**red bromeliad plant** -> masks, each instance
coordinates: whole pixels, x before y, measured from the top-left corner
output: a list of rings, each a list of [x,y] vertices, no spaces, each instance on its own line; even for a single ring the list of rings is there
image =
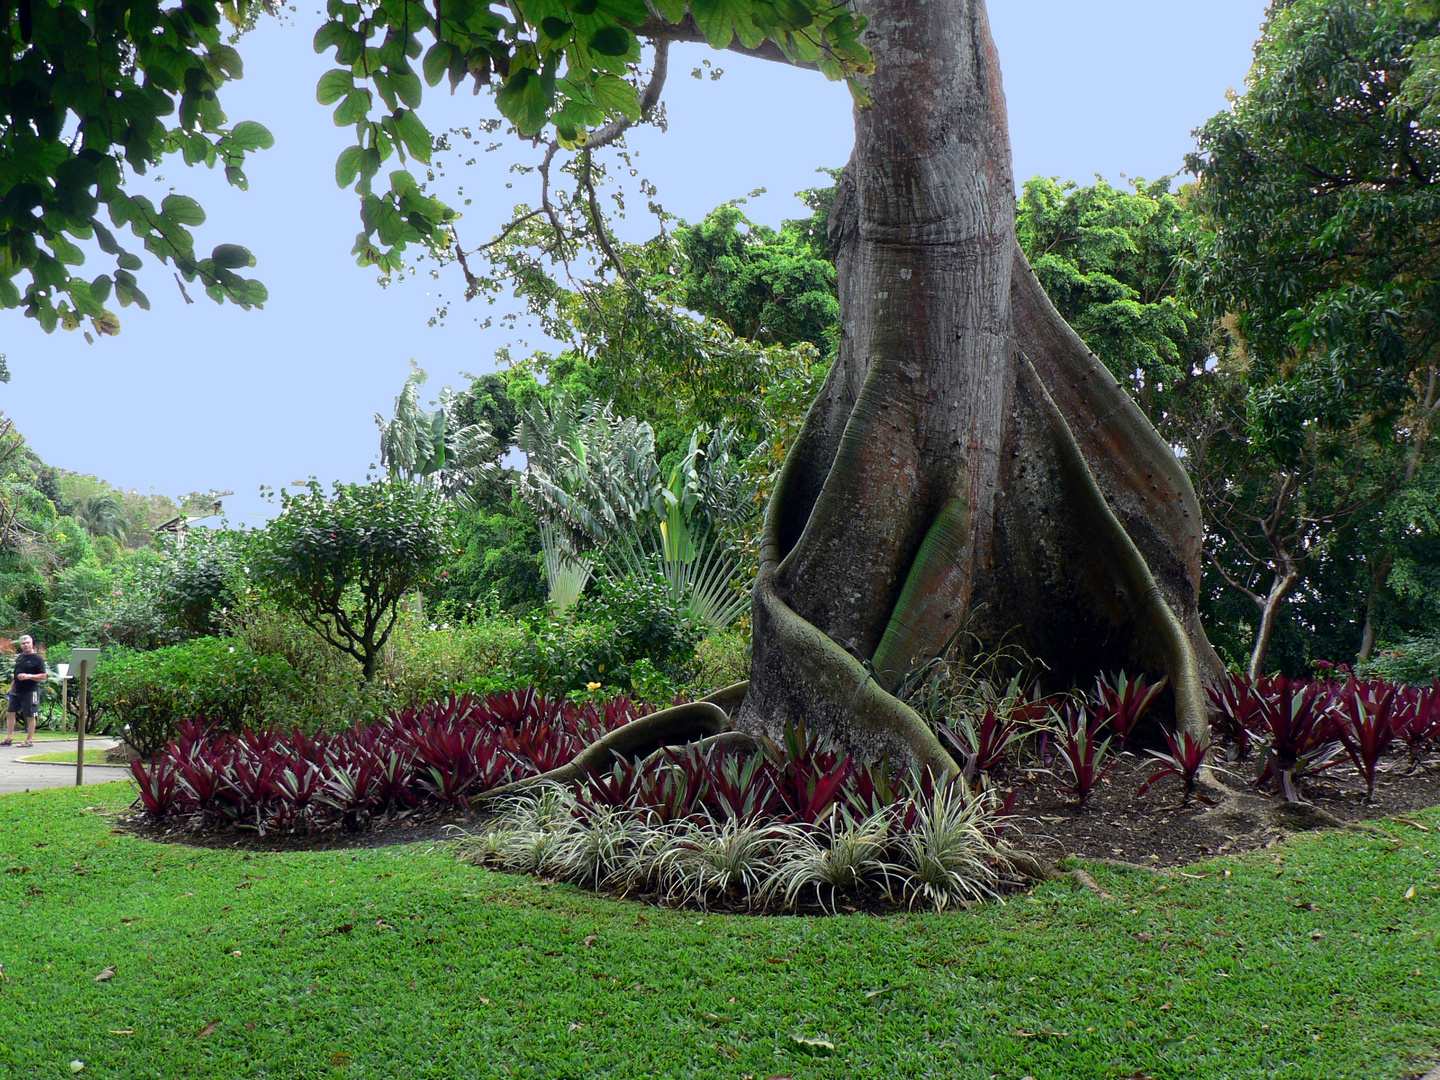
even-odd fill
[[[1099,738],[1105,725],[1092,716],[1084,704],[1069,703],[1058,712],[1059,725],[1056,735],[1058,755],[1069,771],[1072,783],[1065,791],[1076,798],[1076,807],[1083,807],[1092,792],[1113,766],[1114,760],[1110,755],[1111,737]]]
[[[1167,675],[1156,683],[1147,683],[1142,675],[1129,677],[1122,671],[1110,680],[1098,677],[1094,695],[1095,713],[1099,723],[1107,725],[1123,749],[1141,721],[1170,681]]]
[[[603,706],[574,704],[529,690],[486,698],[450,698],[394,713],[384,721],[336,733],[309,734],[270,728],[233,735],[212,731],[202,718],[180,724],[174,741],[150,764],[136,763],[131,767],[140,789],[140,805],[152,819],[198,814],[204,826],[237,826],[263,832],[312,832],[334,826],[358,830],[376,816],[403,813],[423,805],[438,807],[461,805],[473,794],[568,763],[580,747],[649,710],[622,698]]]
[[[1408,687],[1404,689],[1412,700],[1405,717],[1405,726],[1401,734],[1407,745],[1413,763],[1419,763],[1440,741],[1440,679],[1427,688]]]
[[[1317,773],[1333,765],[1343,750],[1338,734],[1339,725],[1329,710],[1330,694],[1325,687],[1277,676],[1260,682],[1256,688],[1261,702],[1260,719],[1261,731],[1269,740],[1262,769],[1256,780],[1258,785],[1277,779],[1284,797],[1290,802],[1300,802],[1297,780],[1302,776]]]
[[[1379,760],[1411,725],[1417,708],[1418,696],[1405,693],[1405,688],[1379,682],[1361,683],[1351,679],[1336,697],[1331,710],[1338,720],[1337,734],[1367,785],[1366,800],[1372,801]]]
[[[1213,709],[1213,726],[1223,738],[1234,745],[1233,761],[1243,761],[1248,758],[1255,733],[1262,729],[1262,699],[1247,676],[1230,672],[1219,688],[1211,688],[1208,693]]]
[[[938,729],[943,742],[957,753],[963,765],[963,775],[972,788],[976,787],[982,777],[994,772],[1004,762],[1008,748],[1025,733],[1013,710],[1003,720],[992,706],[982,713],[978,724],[970,715],[962,715],[956,727],[942,726]]]
[[[1169,748],[1168,752],[1150,749],[1146,752],[1164,764],[1162,768],[1153,773],[1137,791],[1136,798],[1143,797],[1154,783],[1168,776],[1177,776],[1182,780],[1184,787],[1184,801],[1188,802],[1193,795],[1199,772],[1211,748],[1211,739],[1208,733],[1198,738],[1187,731],[1182,730],[1177,736],[1166,729],[1163,733]]]

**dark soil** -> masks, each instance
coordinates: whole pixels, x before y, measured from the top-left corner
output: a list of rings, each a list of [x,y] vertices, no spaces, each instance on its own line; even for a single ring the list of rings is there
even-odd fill
[[[1283,815],[1279,793],[1254,786],[1257,761],[1225,765],[1213,775],[1226,789],[1252,801],[1264,797],[1266,812],[1247,823],[1214,811],[1198,798],[1182,806],[1183,786],[1177,777],[1165,777],[1138,800],[1135,793],[1160,766],[1152,757],[1124,753],[1081,809],[1062,790],[1056,776],[1045,772],[1018,770],[1000,790],[1017,790],[1014,812],[1021,837],[1011,842],[1053,862],[1068,856],[1163,866],[1185,865],[1211,856],[1262,848],[1304,820],[1303,815]],[[1301,795],[1325,816],[1349,823],[1403,815],[1440,804],[1440,761],[1415,767],[1403,752],[1384,761],[1372,802],[1365,802],[1365,782],[1347,758],[1325,773],[1301,782]]]
[[[251,828],[229,826],[219,830],[195,818],[170,818],[157,824],[140,810],[135,809],[117,819],[120,825],[139,836],[158,842],[178,843],[219,850],[236,848],[261,851],[321,851],[360,848],[372,848],[403,843],[434,843],[458,838],[462,832],[480,829],[486,817],[453,809],[438,810],[424,809],[373,819],[367,828],[354,832],[335,829],[309,835],[292,833],[261,835]]]

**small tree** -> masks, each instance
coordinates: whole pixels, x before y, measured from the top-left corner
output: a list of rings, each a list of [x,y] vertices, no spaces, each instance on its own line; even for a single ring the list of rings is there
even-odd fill
[[[254,565],[262,589],[333,646],[360,661],[365,682],[373,681],[378,655],[396,624],[401,598],[424,583],[442,559],[447,523],[446,509],[438,492],[413,485],[382,480],[361,485],[336,483],[328,498],[317,481],[295,494],[282,491],[282,514],[256,537]]]

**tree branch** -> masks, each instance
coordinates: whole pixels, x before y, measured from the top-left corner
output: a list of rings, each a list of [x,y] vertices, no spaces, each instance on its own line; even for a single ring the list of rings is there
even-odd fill
[[[654,42],[683,42],[708,44],[708,40],[695,22],[693,15],[687,14],[679,24],[673,24],[655,17],[635,29],[635,33]],[[745,46],[736,38],[724,49],[738,54],[809,70],[819,70],[818,65],[794,60],[787,56],[775,42],[767,41],[753,49]]]

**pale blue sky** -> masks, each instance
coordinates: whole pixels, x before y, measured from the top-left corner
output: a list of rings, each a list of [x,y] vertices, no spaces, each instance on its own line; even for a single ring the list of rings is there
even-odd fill
[[[268,20],[241,43],[247,77],[223,96],[231,121],[259,119],[276,135],[276,147],[253,159],[249,193],[229,190],[218,176],[174,165],[164,180],[199,198],[209,214],[196,247],[236,241],[252,248],[271,297],[263,312],[215,306],[194,286],[195,305],[186,307],[169,272],[148,261],[142,281],[153,310],[124,309],[122,335],[88,347],[78,334],[46,334],[16,312],[0,313],[0,351],[7,354],[13,380],[0,388],[0,405],[48,462],[121,485],[170,494],[213,487],[237,492],[226,502],[233,522],[259,523],[272,510],[257,496],[260,484],[278,486],[300,477],[359,480],[376,453],[375,411],[388,412],[413,358],[430,372],[432,389],[493,368],[493,351],[514,342],[522,354],[541,342],[532,332],[476,325],[496,309],[456,303],[444,327],[428,327],[438,291],[459,295],[458,272],[435,283],[425,274],[383,289],[347,255],[359,225],[353,196],[334,187],[332,163],[348,137],[314,101],[314,84],[327,64],[309,48],[319,16],[305,0],[290,26]],[[1203,5],[1164,0],[994,0],[990,13],[1003,64],[1018,179],[1043,174],[1085,181],[1097,174],[1154,177],[1179,170],[1194,127],[1224,107],[1226,89],[1242,87],[1265,6],[1263,0],[1213,0]],[[642,174],[657,184],[665,208],[688,219],[761,186],[770,193],[749,205],[752,217],[771,224],[801,211],[790,193],[815,184],[815,168],[844,164],[853,136],[848,92],[816,75],[693,46],[676,48],[667,92],[668,134],[646,131],[630,139]],[[508,147],[447,174],[473,200],[460,227],[467,248],[487,238],[514,202],[535,200],[527,178],[506,174],[513,155]],[[431,92],[424,114],[433,132],[491,115],[488,97]],[[720,81],[691,79],[688,72],[707,58],[727,71]],[[638,234],[649,220],[635,212],[630,219]]]

